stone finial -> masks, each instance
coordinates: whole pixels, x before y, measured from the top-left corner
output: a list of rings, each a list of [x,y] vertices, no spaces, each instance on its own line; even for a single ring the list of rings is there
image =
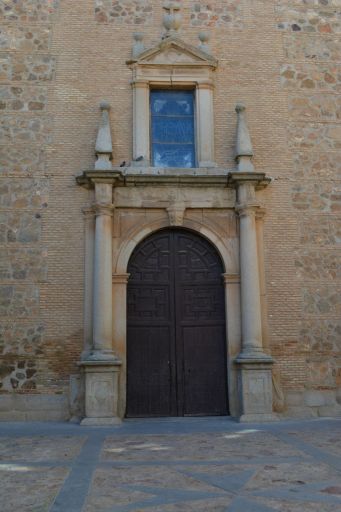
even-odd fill
[[[245,107],[242,103],[238,103],[235,108],[237,115],[237,129],[236,152],[236,160],[238,164],[238,171],[245,172],[250,172],[254,171],[254,167],[252,163],[253,151],[252,144],[245,116]]]
[[[132,50],[132,56],[134,59],[138,58],[141,53],[145,50],[144,44],[143,42],[144,34],[140,32],[134,32],[133,35],[134,42]]]
[[[163,8],[165,11],[163,18],[163,25],[166,31],[164,37],[168,37],[176,34],[181,26],[182,22],[182,17],[180,11],[181,7],[181,3],[173,0],[169,0],[163,4]]]
[[[95,164],[95,170],[108,170],[112,169],[111,161],[112,157],[112,142],[111,135],[109,114],[110,106],[107,101],[101,101],[100,108],[102,112],[101,119],[97,136],[95,150],[97,156],[97,160]]]
[[[209,54],[210,53],[210,49],[208,43],[210,38],[210,34],[209,33],[205,31],[201,31],[198,35],[200,41],[199,48],[201,50]]]

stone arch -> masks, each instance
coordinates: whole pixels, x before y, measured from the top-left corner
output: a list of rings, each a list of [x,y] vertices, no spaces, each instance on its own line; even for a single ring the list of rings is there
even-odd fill
[[[188,219],[184,218],[182,224],[174,227],[186,228],[195,232],[208,240],[217,251],[221,258],[224,268],[226,317],[230,317],[226,327],[227,357],[228,389],[230,412],[232,416],[238,416],[237,372],[233,362],[234,357],[241,351],[240,296],[238,251],[235,246],[229,247],[230,240],[214,226],[206,221],[202,222],[198,219]],[[172,225],[167,217],[163,217],[151,222],[140,224],[127,232],[126,237],[118,249],[117,257],[113,264],[113,348],[118,354],[122,361],[120,376],[119,393],[120,398],[118,406],[120,416],[124,418],[126,407],[126,334],[127,322],[126,301],[128,276],[127,271],[129,260],[136,246],[147,237],[153,233],[168,227]]]
[[[238,262],[233,250],[228,247],[224,241],[223,237],[210,225],[205,224],[196,219],[185,219],[180,227],[189,229],[197,233],[207,239],[215,248],[221,257],[224,267],[224,272],[232,274],[238,274]],[[160,219],[153,222],[141,225],[130,231],[120,248],[114,269],[114,273],[121,274],[127,272],[128,263],[131,255],[138,244],[149,235],[163,228],[170,227],[170,223],[165,219]]]

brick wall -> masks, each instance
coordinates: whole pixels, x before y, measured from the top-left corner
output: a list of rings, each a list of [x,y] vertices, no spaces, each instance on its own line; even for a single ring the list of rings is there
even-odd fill
[[[2,392],[65,392],[70,374],[78,372],[76,364],[82,348],[83,268],[84,250],[82,208],[91,201],[90,193],[75,185],[74,177],[94,164],[94,145],[99,118],[98,104],[103,97],[112,104],[111,117],[115,164],[132,159],[132,95],[130,87],[131,72],[124,62],[130,58],[134,31],[143,31],[146,47],[157,43],[162,33],[162,3],[158,0],[27,0],[23,2],[0,0],[0,15],[4,20],[0,41],[1,172],[0,235],[1,247],[0,290],[1,334],[0,343]],[[341,21],[337,0],[270,0],[183,0],[183,26],[179,36],[197,46],[199,30],[207,30],[211,33],[210,47],[219,64],[216,74],[214,95],[216,160],[219,165],[233,167],[236,120],[234,109],[237,100],[245,103],[255,151],[254,166],[274,178],[272,185],[258,195],[268,210],[265,219],[265,259],[270,343],[279,369],[284,390],[324,389],[333,391],[341,385],[340,262],[341,221],[340,192],[341,111],[339,70]]]

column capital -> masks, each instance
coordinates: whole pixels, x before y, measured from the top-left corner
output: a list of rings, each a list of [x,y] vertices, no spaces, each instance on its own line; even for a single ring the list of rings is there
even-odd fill
[[[223,273],[222,275],[224,280],[224,283],[227,284],[239,284],[240,282],[240,275],[238,274],[227,273]]]
[[[259,206],[259,207],[256,211],[256,220],[263,221],[266,213],[266,208]]]
[[[206,81],[198,81],[196,85],[197,89],[204,89],[213,90],[214,86],[213,82],[212,80],[208,80]]]
[[[255,188],[255,190],[259,190],[263,189],[272,181],[270,177],[267,177],[265,173],[255,172],[241,172],[235,171],[237,172],[230,172],[228,176],[228,184],[233,187],[236,188],[246,184],[253,185]]]
[[[247,216],[251,216],[256,217],[257,215],[258,210],[260,207],[260,205],[256,203],[249,203],[241,204],[237,203],[235,207],[236,212],[238,213],[239,217]]]
[[[113,273],[112,276],[112,280],[113,284],[127,284],[128,280],[130,276],[130,273],[123,273],[119,274],[117,273]]]
[[[95,214],[95,209],[93,205],[90,205],[82,208],[82,212],[86,220],[93,218]]]
[[[113,204],[104,204],[96,203],[98,204],[94,204],[94,212],[96,216],[108,216],[112,217],[113,216],[114,206]]]
[[[131,81],[131,84],[133,88],[149,88],[149,81],[145,79],[135,79]]]

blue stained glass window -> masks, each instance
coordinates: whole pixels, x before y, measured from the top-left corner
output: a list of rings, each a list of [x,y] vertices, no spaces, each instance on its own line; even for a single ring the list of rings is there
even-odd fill
[[[195,145],[194,116],[194,91],[190,90],[183,91],[179,90],[152,90],[150,95],[151,109],[151,143],[152,165],[159,167],[181,167],[186,168],[195,167]]]

